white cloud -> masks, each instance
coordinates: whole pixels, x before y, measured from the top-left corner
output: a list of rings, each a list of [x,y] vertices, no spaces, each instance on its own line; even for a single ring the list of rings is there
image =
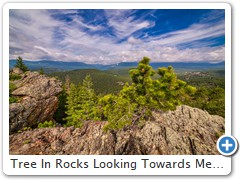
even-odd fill
[[[47,48],[51,47],[54,43],[53,37],[54,33],[54,28],[58,27],[62,25],[62,23],[53,19],[46,10],[11,10],[10,13],[10,50],[12,47],[16,47],[21,49],[25,52],[22,56],[26,59],[34,59],[38,57],[34,53],[34,46],[43,46]],[[13,54],[9,56],[11,57],[11,58],[17,54]]]
[[[81,27],[83,27],[89,29],[93,31],[97,31],[102,29],[104,28],[100,25],[95,26],[83,23],[83,22],[79,20],[80,19],[75,17],[73,20],[73,22],[74,22]]]
[[[182,30],[180,30],[168,33],[165,34],[154,38],[151,38],[152,43],[159,45],[176,45],[190,42],[203,39],[206,38],[212,38],[220,36],[225,34],[225,24],[223,23],[221,23],[214,26],[210,26],[207,24],[195,24],[186,29]]]
[[[224,35],[224,23],[221,22],[209,25],[205,23],[199,24],[195,24],[185,29],[180,30],[167,33],[159,36],[153,37],[146,35],[144,39],[139,39],[132,34],[140,30],[154,26],[154,23],[146,20],[133,18],[132,14],[133,10],[106,10],[105,12],[108,23],[113,29],[117,39],[103,34],[90,34],[84,31],[84,27],[94,32],[109,27],[104,27],[100,25],[95,26],[84,22],[82,18],[74,15],[77,14],[76,10],[62,11],[64,13],[73,15],[73,20],[65,23],[63,21],[54,19],[52,15],[60,12],[50,12],[46,10],[12,10],[10,13],[10,53],[10,58],[15,58],[20,55],[25,59],[34,60],[38,60],[46,58],[53,60],[72,61],[79,61],[89,63],[96,63],[109,64],[118,63],[124,61],[135,61],[139,60],[144,56],[148,56],[154,61],[165,62],[169,61],[174,62],[187,61],[208,61],[217,62],[225,59],[225,50],[224,46],[211,47],[209,43],[203,42],[200,46],[195,45],[190,49],[178,49],[179,45],[186,43],[193,43],[201,40],[207,38],[219,37]],[[125,37],[127,40],[120,43],[117,42]],[[56,29],[60,38],[56,37]]]
[[[137,44],[135,45],[139,44],[143,44],[144,42],[139,39],[137,39],[132,36],[130,36],[127,41],[128,43],[133,44]]]
[[[115,35],[120,39],[127,37],[133,33],[137,31],[145,28],[149,28],[154,26],[156,24],[153,22],[147,21],[140,18],[141,19],[134,19],[134,17],[132,16],[130,16],[133,11],[134,10],[105,10],[105,13],[108,18],[108,25],[114,29]]]

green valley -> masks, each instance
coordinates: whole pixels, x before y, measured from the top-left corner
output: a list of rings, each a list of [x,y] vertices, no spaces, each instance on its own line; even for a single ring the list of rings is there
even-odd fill
[[[79,70],[67,71],[63,72],[59,72],[51,73],[50,76],[57,77],[58,77],[64,84],[68,75],[69,78],[71,83],[77,84],[81,82],[85,77],[86,75],[90,75],[92,79],[93,83],[93,87],[97,94],[101,94],[116,93],[120,91],[125,83],[127,82],[131,83],[131,79],[127,73],[127,71],[123,70],[125,74],[121,73],[123,71],[122,70],[118,72],[110,71],[104,71],[93,69],[81,69]]]

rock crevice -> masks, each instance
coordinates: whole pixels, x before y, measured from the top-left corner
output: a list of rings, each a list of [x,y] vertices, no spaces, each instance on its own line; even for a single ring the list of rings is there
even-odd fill
[[[205,111],[187,106],[179,106],[175,111],[161,112],[153,112],[154,121],[147,121],[144,126],[131,128],[127,130],[123,130],[111,132],[105,132],[102,130],[106,122],[86,121],[82,128],[67,127],[67,128],[62,127],[38,129],[10,135],[10,154],[41,154],[52,155],[56,154],[91,155],[213,155],[218,154],[216,146],[217,137],[216,133],[223,131],[225,122],[224,118],[209,114]]]

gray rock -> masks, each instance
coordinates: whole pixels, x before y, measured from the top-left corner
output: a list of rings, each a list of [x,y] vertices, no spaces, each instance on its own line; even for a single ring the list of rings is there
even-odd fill
[[[179,106],[175,111],[161,112],[153,112],[154,121],[148,121],[141,127],[134,127],[127,130],[114,131],[110,132],[104,132],[102,129],[106,122],[86,121],[82,128],[69,127],[65,128],[61,127],[38,129],[10,135],[10,154],[43,154],[50,155],[57,154],[90,155],[175,155],[213,155],[218,154],[216,146],[217,137],[216,134],[224,130],[225,125],[225,121],[222,117],[209,114],[205,111],[187,106]],[[30,146],[23,146],[26,140],[31,142]]]
[[[58,106],[58,100],[57,96],[62,90],[61,86],[61,82],[53,78],[48,77],[44,75],[41,75],[37,72],[32,72],[28,71],[25,75],[22,75],[23,79],[16,81],[12,81],[15,85],[18,88],[12,92],[12,95],[20,99],[19,103],[10,104],[9,112],[10,134],[18,131],[23,129],[24,127],[28,127],[35,126],[39,123],[48,120],[52,120],[52,117],[56,110]]]
[[[23,72],[20,68],[16,68],[16,67],[12,69],[12,73],[20,75],[21,74],[23,74]]]

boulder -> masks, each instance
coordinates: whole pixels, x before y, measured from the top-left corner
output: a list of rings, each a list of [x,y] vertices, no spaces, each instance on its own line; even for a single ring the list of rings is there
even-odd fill
[[[108,122],[86,121],[81,128],[68,127],[44,128],[10,135],[10,154],[15,155],[34,155],[38,154],[51,155],[107,155],[212,155],[219,154],[217,150],[216,145],[219,133],[224,131],[225,127],[225,121],[222,117],[209,114],[205,111],[187,106],[179,106],[175,111],[161,112],[153,112],[153,120],[145,122],[145,124],[141,127],[137,126],[123,130],[104,132],[102,127]]]
[[[19,68],[16,67],[12,69],[12,73],[20,75],[21,74],[23,74],[23,71]]]
[[[11,94],[19,99],[19,103],[13,103],[9,105],[9,118],[10,134],[21,130],[25,127],[31,127],[35,126],[39,123],[48,120],[52,120],[53,115],[58,107],[58,100],[57,96],[62,90],[60,81],[54,78],[48,77],[44,75],[41,75],[37,72],[32,72],[28,71],[20,80],[15,81],[11,81],[17,88]]]

